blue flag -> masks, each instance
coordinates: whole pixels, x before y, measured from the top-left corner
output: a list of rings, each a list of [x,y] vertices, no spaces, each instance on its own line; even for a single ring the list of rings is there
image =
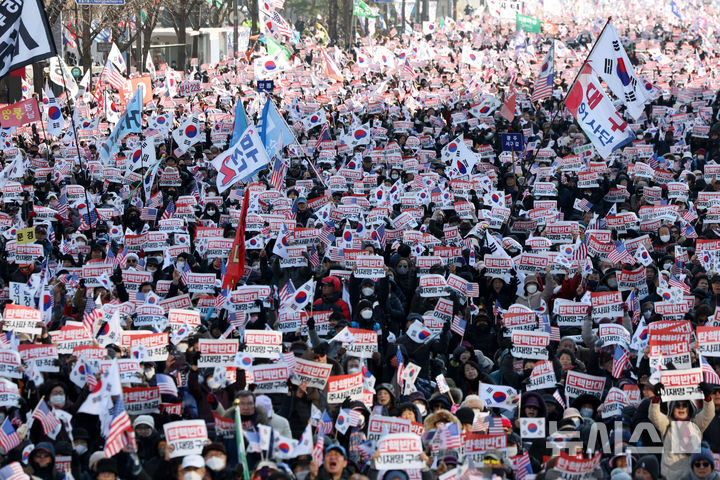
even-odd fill
[[[101,144],[98,152],[100,157],[104,163],[108,163],[113,155],[118,149],[120,144],[120,140],[130,133],[138,133],[142,131],[142,121],[143,93],[139,86],[129,103],[128,103],[126,111],[119,120],[112,132],[105,142]]]
[[[683,19],[679,8],[676,2],[674,0],[672,1],[671,2],[671,10],[674,15],[680,20],[682,21]]]
[[[238,142],[240,138],[247,128],[249,124],[248,119],[243,106],[242,101],[239,97],[235,108],[235,112],[234,125],[229,147],[231,148]]]
[[[296,139],[272,101],[268,98],[258,122],[257,128],[261,140],[270,159],[277,154],[281,148],[295,143]]]

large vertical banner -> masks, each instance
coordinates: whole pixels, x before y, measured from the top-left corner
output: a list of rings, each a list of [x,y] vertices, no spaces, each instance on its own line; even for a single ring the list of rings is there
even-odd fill
[[[42,0],[13,0],[0,3],[0,55],[0,78],[4,77],[11,71],[46,58],[56,56],[56,47],[49,26]]]

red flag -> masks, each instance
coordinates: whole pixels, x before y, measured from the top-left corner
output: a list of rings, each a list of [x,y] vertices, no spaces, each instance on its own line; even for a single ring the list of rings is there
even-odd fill
[[[500,112],[501,114],[508,122],[512,122],[514,120],[515,112],[516,101],[515,76],[513,76],[510,82],[509,90],[507,92],[505,96],[505,100]]]
[[[222,289],[228,288],[232,290],[237,282],[243,275],[245,267],[245,222],[248,209],[249,199],[249,189],[246,187],[243,200],[243,204],[236,234],[224,277],[223,280]]]

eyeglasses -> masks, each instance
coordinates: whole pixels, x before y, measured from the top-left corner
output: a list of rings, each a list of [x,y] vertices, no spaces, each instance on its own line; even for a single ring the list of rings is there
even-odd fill
[[[500,462],[496,459],[492,458],[484,458],[483,461],[486,464],[494,465],[498,465],[499,463]]]
[[[711,465],[709,462],[705,461],[698,461],[693,464],[693,467],[704,468],[710,467]]]

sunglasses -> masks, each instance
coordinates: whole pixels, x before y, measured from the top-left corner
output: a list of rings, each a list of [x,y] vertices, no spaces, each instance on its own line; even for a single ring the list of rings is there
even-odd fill
[[[693,467],[706,468],[711,466],[711,464],[709,462],[705,461],[698,461],[693,464]]]

